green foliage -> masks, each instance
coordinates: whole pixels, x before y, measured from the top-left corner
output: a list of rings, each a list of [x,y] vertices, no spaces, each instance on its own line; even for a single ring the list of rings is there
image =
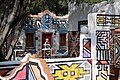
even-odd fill
[[[72,2],[72,3],[76,1],[76,4],[87,3],[91,4],[98,3],[102,1],[107,1],[105,0],[31,0],[31,4],[29,5],[30,11],[30,13],[35,14],[36,14],[42,11],[47,10],[53,11],[55,14],[60,15],[64,15],[68,13],[68,3],[71,2]],[[28,0],[21,0],[21,4],[26,5],[27,4],[26,1]],[[12,0],[11,3],[10,7],[11,6],[12,9],[14,1],[15,0]],[[0,0],[0,3],[3,3],[1,2],[5,0]],[[11,1],[9,0],[6,2]],[[2,7],[1,5],[0,9]],[[0,12],[2,11],[1,9]]]
[[[35,0],[35,2],[34,0],[30,6],[31,12],[32,14],[36,14],[40,12],[45,10],[49,10],[52,11],[58,15],[65,15],[68,11],[68,1],[66,0],[41,0],[39,1]]]
[[[68,13],[68,3],[71,2],[72,3],[76,1],[76,5],[77,3],[78,5],[82,3],[94,4],[97,3],[104,1],[108,1],[106,0],[33,0],[32,4],[30,6],[31,12],[32,14],[36,14],[42,11],[47,10],[53,11],[55,14],[60,15],[64,15]]]

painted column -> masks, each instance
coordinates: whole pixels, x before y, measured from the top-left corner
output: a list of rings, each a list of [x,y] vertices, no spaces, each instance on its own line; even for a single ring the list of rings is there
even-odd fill
[[[38,31],[38,44],[37,42],[38,49],[38,53],[41,53],[42,51],[42,31],[41,33],[39,29]]]
[[[96,14],[97,13],[91,13],[93,14],[89,14],[88,17],[88,32],[89,30],[88,34],[89,32],[91,39],[91,49],[92,47],[91,52],[91,54],[92,58],[91,56],[92,60],[92,80],[96,80],[96,75],[98,71],[97,72],[96,65],[96,16],[95,18]]]
[[[92,58],[91,53],[91,39],[88,34],[82,34],[81,32],[80,37],[80,57],[79,55],[80,59],[91,59]]]
[[[66,34],[66,48],[68,52],[68,31]]]
[[[109,49],[109,40],[110,36],[109,38],[110,32],[110,26],[106,25],[106,23],[103,24],[105,25],[99,25],[104,23],[101,22],[105,20],[103,16],[99,15],[96,14],[98,13],[91,13],[93,14],[89,14],[88,19],[88,24],[89,30],[88,30],[90,34],[91,40],[91,44],[92,50],[91,48],[92,56],[92,64],[93,80],[109,80],[110,71],[109,66],[110,64],[109,63],[110,59],[109,54],[110,56]]]
[[[56,33],[56,48],[54,49],[59,50],[59,39],[60,35],[58,30]]]
[[[35,31],[35,49],[37,52],[35,53],[38,53],[38,31]]]
[[[40,52],[42,52],[42,32],[40,32]]]

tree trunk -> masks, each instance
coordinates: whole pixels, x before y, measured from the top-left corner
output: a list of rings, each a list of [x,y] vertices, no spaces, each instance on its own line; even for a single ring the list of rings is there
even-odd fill
[[[19,24],[15,27],[14,32],[14,37],[12,38],[12,42],[11,42],[9,47],[8,52],[5,58],[6,60],[10,60],[10,58],[12,55],[14,51],[15,46],[18,40],[21,33],[21,31],[23,27],[21,24],[22,24],[24,20],[21,20],[21,22],[19,22]],[[10,33],[10,35],[11,35],[11,34]]]
[[[0,1],[0,9],[3,9],[0,12],[1,13],[0,16],[0,58],[1,56],[0,61],[6,60],[4,59],[9,60],[13,52],[14,48],[15,45],[18,39],[21,32],[23,26],[21,26],[21,23],[23,23],[23,21],[30,11],[29,5],[30,5],[32,1],[30,0],[4,0]]]
[[[8,33],[10,29],[10,26],[13,22],[15,18],[15,13],[16,15],[19,4],[19,0],[15,0],[14,6],[11,14],[8,16],[7,23],[5,22],[3,22],[7,24],[6,25],[4,31],[3,31],[1,36],[0,37],[0,50],[2,46],[3,45]],[[5,25],[0,25],[3,26]],[[5,16],[5,18],[6,18],[6,17]]]

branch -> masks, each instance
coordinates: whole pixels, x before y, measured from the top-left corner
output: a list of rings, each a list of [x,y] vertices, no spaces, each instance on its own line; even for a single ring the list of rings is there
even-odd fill
[[[4,12],[1,12],[2,15],[1,18],[0,22],[1,20],[0,24],[1,28],[0,26],[0,32],[2,32],[4,28],[7,23],[6,24],[9,12],[9,8],[10,4],[11,3],[7,2],[7,0],[4,0],[4,2],[2,6],[0,7],[4,9],[2,11]]]
[[[1,23],[0,32],[2,32],[3,31],[7,21],[9,8],[8,7],[7,5],[3,14],[3,18],[2,16],[3,20],[1,18]]]
[[[9,23],[7,24],[11,24],[13,21],[17,12],[19,5],[20,1],[19,0],[15,0],[14,6],[12,11],[11,14],[10,14],[7,22]]]
[[[5,57],[6,61],[7,59],[8,61],[13,53],[13,51],[18,40],[23,26],[21,25],[23,22],[25,18],[25,15],[24,18],[20,19],[20,22],[16,25],[17,26],[13,28],[15,31],[15,36],[14,36],[12,41],[11,44],[11,48],[9,48],[7,56]],[[22,17],[22,16],[21,15],[21,17]]]
[[[0,5],[2,5],[3,4],[5,0],[1,0]]]
[[[2,44],[3,44],[8,33],[10,29],[10,26],[14,20],[15,16],[15,15],[17,12],[17,10],[19,6],[20,1],[19,0],[15,0],[14,6],[12,11],[10,15],[8,16],[7,23],[3,32],[1,36],[0,37],[0,50],[2,46]]]

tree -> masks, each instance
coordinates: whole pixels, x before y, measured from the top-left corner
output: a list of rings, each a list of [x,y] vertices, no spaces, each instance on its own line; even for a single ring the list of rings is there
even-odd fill
[[[0,58],[1,56],[0,61],[6,60],[10,60],[11,56],[13,53],[14,48],[16,43],[18,39],[23,26],[22,27],[25,17],[26,19],[27,15],[32,14],[37,14],[39,12],[43,11],[47,9],[54,12],[55,14],[60,15],[64,15],[68,13],[68,4],[69,2],[73,2],[76,1],[77,4],[84,3],[84,2],[91,3],[95,3],[97,1],[97,2],[102,1],[104,0],[1,0],[0,1]]]
[[[56,0],[0,0],[0,57],[1,55],[0,61],[6,60],[10,60],[11,56],[13,53],[13,51],[15,47],[15,45],[20,35],[20,33],[22,29],[24,20],[27,16],[27,15],[32,14],[37,14],[37,13],[42,11],[46,9],[48,9],[57,13],[58,14],[67,13],[67,5],[66,7],[67,3],[67,0],[60,0],[59,2]],[[62,13],[59,12],[61,11]]]
[[[36,14],[40,12],[48,9],[49,10],[53,12],[58,15],[63,15],[67,14],[68,10],[68,0],[43,0],[39,2],[40,1],[37,2],[36,0],[32,3],[31,8],[31,12],[32,14]],[[33,12],[33,10],[34,10],[34,11]]]
[[[31,2],[30,0],[1,0],[0,3],[0,56],[1,56],[0,60],[6,60],[4,59],[8,60],[10,58],[11,54],[12,53],[17,40],[20,34],[20,32],[22,28],[21,24],[22,22],[25,18],[29,12],[29,6]],[[9,44],[8,42],[9,40]]]

